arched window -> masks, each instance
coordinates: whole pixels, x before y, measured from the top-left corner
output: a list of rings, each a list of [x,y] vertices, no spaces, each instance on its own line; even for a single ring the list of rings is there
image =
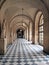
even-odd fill
[[[39,22],[40,20],[39,25],[39,44],[42,45],[43,45],[43,36],[44,32],[43,34],[44,29],[43,31],[43,26],[44,22],[43,15],[41,15],[40,19]]]

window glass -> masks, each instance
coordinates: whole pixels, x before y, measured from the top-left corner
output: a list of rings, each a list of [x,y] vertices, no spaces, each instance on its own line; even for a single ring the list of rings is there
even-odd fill
[[[40,19],[39,26],[39,42],[42,46],[43,44],[43,23],[44,25],[43,14]]]

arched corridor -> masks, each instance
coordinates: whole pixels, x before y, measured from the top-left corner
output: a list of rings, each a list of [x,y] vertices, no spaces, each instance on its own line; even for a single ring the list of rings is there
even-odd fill
[[[24,65],[25,62],[25,65],[41,65],[46,64],[44,65],[49,65],[49,54],[48,56],[49,52],[49,0],[0,0],[0,65],[12,65],[10,64],[14,65],[18,63],[18,65]],[[4,57],[1,56],[4,55]],[[12,62],[11,63],[11,64],[8,63]],[[19,60],[21,59],[22,61]],[[24,59],[24,63],[23,61]],[[28,60],[28,64],[27,62]],[[15,64],[12,64],[13,63]]]

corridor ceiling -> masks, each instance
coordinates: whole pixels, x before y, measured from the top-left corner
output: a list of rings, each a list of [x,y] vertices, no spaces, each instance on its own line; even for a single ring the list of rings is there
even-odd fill
[[[15,24],[21,22],[22,23],[22,19],[23,19],[23,21],[25,23],[25,25],[29,25],[30,22],[34,22],[34,17],[35,17],[36,13],[38,10],[42,10],[42,9],[44,10],[45,7],[47,7],[47,10],[49,8],[49,4],[48,4],[49,3],[49,0],[0,0],[0,5],[2,6],[0,8],[1,8],[2,15],[4,15],[2,16],[3,17],[3,20],[5,18],[8,23],[11,24],[12,26],[15,26]],[[22,8],[23,8],[23,13],[22,13]],[[26,16],[22,16],[22,14]],[[18,16],[19,15],[19,16]],[[4,16],[4,17],[3,16]]]

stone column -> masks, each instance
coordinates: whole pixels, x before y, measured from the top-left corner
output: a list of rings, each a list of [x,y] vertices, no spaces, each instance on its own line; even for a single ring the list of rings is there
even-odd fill
[[[27,28],[27,41],[28,39],[28,26]]]
[[[25,36],[26,41],[27,39],[27,30],[25,30],[24,32]]]
[[[29,21],[28,32],[28,41],[30,41],[30,23]]]
[[[6,43],[5,39],[6,40],[4,37],[4,32],[5,32],[3,27],[2,29],[2,24],[1,25],[1,31],[0,29],[1,33],[2,36],[0,38],[0,54],[2,54],[2,55],[6,53],[6,45],[7,47]],[[1,17],[1,12],[0,15],[0,23],[2,23]],[[4,25],[3,26],[4,28]]]
[[[44,19],[44,44],[43,42],[44,51],[49,54],[49,20],[47,18],[49,17],[45,16],[47,17]]]
[[[29,41],[32,41],[32,22],[30,22],[29,25],[29,32],[28,30],[29,36],[28,34],[29,38]]]
[[[49,54],[49,13],[47,9],[46,8],[43,10],[44,22],[44,28],[43,26],[44,30],[43,34],[44,32],[44,36],[43,40],[44,38],[43,43],[43,51]]]

